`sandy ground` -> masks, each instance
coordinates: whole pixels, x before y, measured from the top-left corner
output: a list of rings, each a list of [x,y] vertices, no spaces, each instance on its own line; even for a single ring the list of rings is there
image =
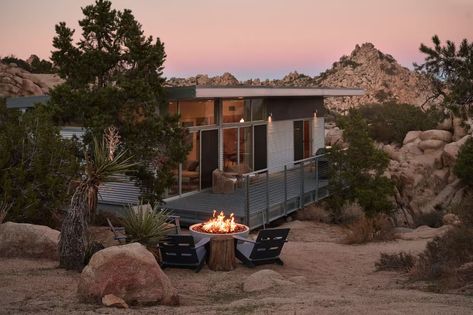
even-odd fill
[[[0,314],[34,313],[39,314],[90,314],[94,313],[113,314],[250,314],[435,314],[473,314],[473,297],[449,294],[437,294],[419,290],[416,284],[409,283],[406,276],[395,272],[375,272],[374,263],[382,252],[396,252],[402,250],[414,253],[420,252],[425,246],[426,239],[396,241],[363,245],[340,245],[342,233],[339,227],[304,221],[296,221],[286,224],[292,228],[290,238],[283,251],[284,266],[270,265],[250,269],[240,265],[233,272],[214,272],[205,268],[197,274],[190,270],[172,269],[164,270],[180,293],[181,307],[167,307],[161,306],[134,308],[127,310],[112,309],[97,305],[79,303],[76,294],[76,290],[79,274],[58,269],[56,262],[18,259],[0,259]],[[245,278],[260,269],[273,269],[297,284],[278,287],[260,293],[245,293],[242,289]]]

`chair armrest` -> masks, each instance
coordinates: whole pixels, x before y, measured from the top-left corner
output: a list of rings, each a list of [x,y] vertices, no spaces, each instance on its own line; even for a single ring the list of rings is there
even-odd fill
[[[209,242],[210,242],[210,238],[204,238],[202,239],[194,246],[196,249],[203,246]]]
[[[240,236],[236,235],[233,235],[233,238],[238,240],[240,241],[256,244],[257,242],[253,240],[244,238]]]

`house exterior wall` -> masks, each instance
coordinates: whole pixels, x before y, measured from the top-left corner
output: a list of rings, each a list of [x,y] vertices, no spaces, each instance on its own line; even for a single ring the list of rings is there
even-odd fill
[[[283,121],[274,121],[268,122],[267,128],[268,160],[268,167],[271,172],[283,170],[283,164],[293,161],[294,153],[294,149],[293,120],[285,120]]]
[[[325,124],[324,117],[314,117],[312,125],[313,132],[312,133],[313,138],[312,143],[312,149],[313,155],[315,155],[318,149],[326,147],[325,146]]]

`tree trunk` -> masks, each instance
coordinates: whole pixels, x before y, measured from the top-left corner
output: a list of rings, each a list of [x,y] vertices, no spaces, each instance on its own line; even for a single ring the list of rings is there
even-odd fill
[[[76,189],[76,190],[72,198],[71,206],[66,215],[62,224],[59,245],[60,267],[74,270],[81,271],[84,265],[84,261],[87,242],[87,222],[85,218],[88,206],[87,199],[87,186],[83,183]]]
[[[210,247],[210,254],[208,264],[209,269],[216,271],[229,271],[235,269],[236,265],[235,260],[235,249],[234,240],[232,236],[219,236],[211,238]]]

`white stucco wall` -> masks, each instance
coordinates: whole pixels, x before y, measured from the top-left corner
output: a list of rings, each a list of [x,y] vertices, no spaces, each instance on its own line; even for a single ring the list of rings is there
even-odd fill
[[[322,117],[314,117],[312,125],[313,130],[312,134],[313,136],[312,147],[312,151],[314,156],[318,149],[326,147],[325,146],[325,127],[324,118]]]
[[[293,140],[294,136],[293,131],[293,120],[288,120],[286,121],[276,121],[268,122],[267,128],[268,162],[268,167],[271,171],[275,171],[282,170],[284,164],[293,161],[294,153],[294,145]]]

